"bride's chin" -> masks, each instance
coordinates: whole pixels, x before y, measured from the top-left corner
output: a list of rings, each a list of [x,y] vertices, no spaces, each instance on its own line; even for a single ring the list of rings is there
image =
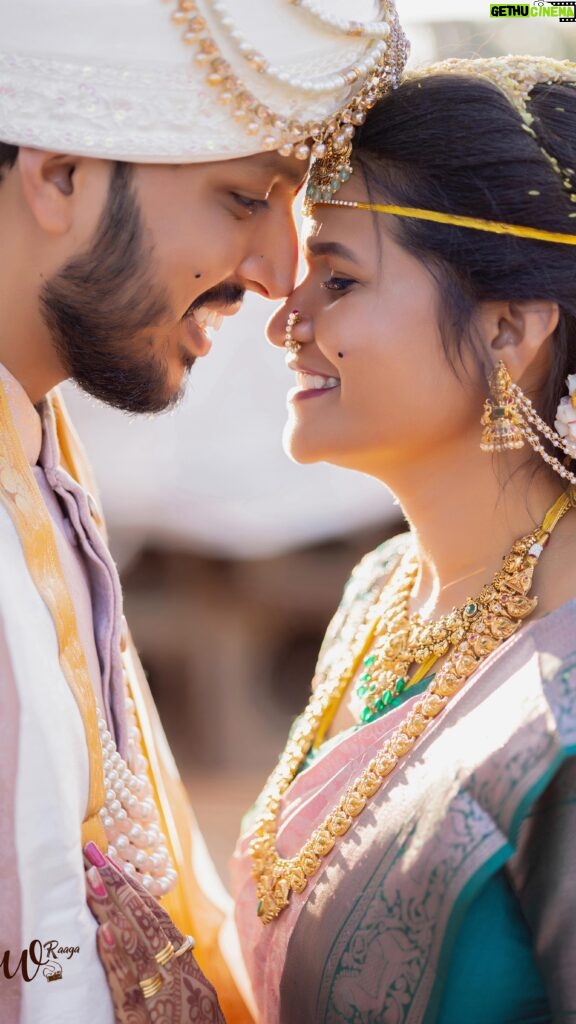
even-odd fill
[[[323,457],[321,453],[318,452],[317,447],[310,443],[310,439],[306,440],[299,430],[290,423],[285,426],[283,437],[283,450],[290,460],[298,464],[304,465],[322,461]]]

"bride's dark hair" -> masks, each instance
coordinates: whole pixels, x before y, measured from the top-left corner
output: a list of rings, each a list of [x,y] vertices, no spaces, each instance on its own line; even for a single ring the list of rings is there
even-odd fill
[[[377,103],[354,140],[353,162],[361,167],[372,200],[441,211],[576,235],[576,205],[540,145],[564,168],[576,170],[576,90],[567,84],[539,85],[532,90],[529,105],[537,140],[524,130],[520,115],[497,88],[477,77],[423,76],[406,82]],[[441,323],[447,353],[454,365],[464,343],[473,343],[473,313],[478,303],[487,300],[553,300],[560,306],[560,323],[555,333],[553,359],[548,380],[535,401],[543,417],[551,424],[569,372],[576,372],[576,249],[572,246],[504,236],[413,219],[386,218],[401,245],[426,264],[439,282],[441,301]],[[576,172],[571,179],[576,197]]]

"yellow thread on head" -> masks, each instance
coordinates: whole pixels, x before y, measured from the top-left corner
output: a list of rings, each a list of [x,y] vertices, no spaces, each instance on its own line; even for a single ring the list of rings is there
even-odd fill
[[[576,246],[576,235],[551,231],[454,214],[449,214],[436,211],[410,207],[403,207],[390,204],[377,204],[333,199],[318,201],[312,206],[335,206],[370,211],[440,223],[454,226],[536,240]]]

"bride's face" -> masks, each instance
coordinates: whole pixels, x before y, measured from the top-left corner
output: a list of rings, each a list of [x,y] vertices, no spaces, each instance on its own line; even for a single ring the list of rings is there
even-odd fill
[[[306,276],[267,326],[271,342],[282,347],[288,313],[297,308],[302,318],[293,329],[293,338],[302,344],[297,356],[288,356],[288,364],[295,372],[294,388],[288,398],[289,417],[285,432],[285,449],[298,462],[307,463],[321,460],[384,477],[394,465],[419,462],[429,449],[462,442],[469,432],[477,443],[484,390],[472,360],[454,374],[443,348],[439,323],[439,289],[430,271],[392,238],[388,216],[356,209],[316,206],[313,218],[306,223],[303,242]],[[352,179],[338,194],[337,198],[367,200],[362,184]]]

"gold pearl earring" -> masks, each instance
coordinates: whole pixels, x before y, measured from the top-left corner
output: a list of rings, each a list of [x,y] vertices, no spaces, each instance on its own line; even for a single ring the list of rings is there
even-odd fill
[[[570,463],[576,456],[576,452],[568,431],[563,422],[563,408],[571,401],[571,397],[562,399],[558,408],[555,426],[566,432],[566,436],[555,431],[540,417],[531,401],[511,378],[504,363],[501,359],[496,364],[489,378],[490,397],[486,399],[481,420],[482,432],[480,447],[485,452],[500,452],[510,449],[521,449],[526,441],[537,455],[560,477],[576,486],[576,475],[569,467]],[[541,436],[566,458],[562,460],[547,450],[541,440]],[[567,382],[570,388],[570,376]]]

